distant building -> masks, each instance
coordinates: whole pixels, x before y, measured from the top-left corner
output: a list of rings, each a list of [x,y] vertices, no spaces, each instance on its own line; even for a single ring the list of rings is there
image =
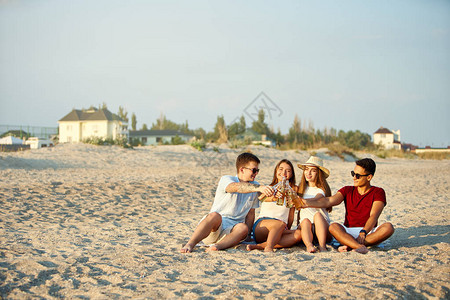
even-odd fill
[[[54,146],[53,142],[51,140],[47,139],[43,139],[36,137],[30,137],[29,139],[25,141],[25,144],[30,146],[31,149],[38,149],[46,147],[50,147]]]
[[[176,137],[180,138],[185,144],[193,140],[195,137],[191,135],[175,130],[137,130],[135,131],[129,131],[129,142],[138,141],[142,145],[148,145],[171,144]]]
[[[257,145],[263,145],[271,147],[275,147],[277,143],[273,140],[269,138],[264,134],[260,134],[255,131],[251,129],[246,129],[246,131],[242,134],[236,136],[235,139],[243,141]]]
[[[417,154],[426,153],[450,153],[450,146],[449,146],[446,148],[433,148],[429,146],[424,147],[426,148],[418,148],[413,151]]]
[[[0,138],[0,144],[5,145],[22,145],[23,143],[23,139],[20,139],[16,137],[12,136],[6,136],[2,138]]]
[[[23,130],[10,130],[4,133],[0,136],[1,137],[13,136],[21,139],[30,137],[30,134]]]
[[[92,108],[85,110],[73,110],[59,121],[59,143],[77,143],[89,138],[97,137],[106,139],[107,138],[115,139],[128,136],[127,122],[115,114],[111,113],[108,109],[103,109]]]
[[[400,130],[392,131],[386,128],[382,127],[380,127],[373,135],[373,140],[374,144],[382,146],[386,150],[390,149],[394,149],[401,150],[400,134]]]
[[[418,147],[418,146],[408,143],[402,143],[401,147],[403,151],[409,152],[411,151],[415,151]]]
[[[10,152],[23,150],[28,149],[31,147],[28,145],[24,145],[22,139],[17,138],[13,136],[5,136],[7,137],[0,138],[0,152]]]

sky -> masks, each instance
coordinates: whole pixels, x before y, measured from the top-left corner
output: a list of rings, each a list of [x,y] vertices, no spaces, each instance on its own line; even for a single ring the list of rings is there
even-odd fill
[[[188,122],[190,129],[202,128],[211,132],[220,114],[228,125],[244,114],[249,127],[258,109],[266,110],[266,122],[276,131],[287,133],[297,114],[303,124],[311,124],[317,129],[358,130],[372,135],[380,126],[401,131],[401,142],[421,146],[448,147],[450,141],[450,0],[311,1],[226,1],[78,0],[38,1],[0,0],[0,125],[23,125],[57,127],[58,121],[71,111],[105,103],[112,112],[117,113],[119,106],[136,115],[138,129],[145,123],[150,127],[162,114],[175,123]]]

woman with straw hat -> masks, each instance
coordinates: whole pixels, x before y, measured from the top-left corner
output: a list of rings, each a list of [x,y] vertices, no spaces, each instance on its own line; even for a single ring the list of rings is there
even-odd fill
[[[326,209],[322,208],[303,208],[299,211],[297,223],[300,223],[302,238],[308,252],[312,253],[317,251],[313,244],[313,236],[314,238],[313,227],[319,244],[319,251],[327,251],[326,242],[329,236],[328,228],[330,221],[328,214],[331,208]],[[315,156],[311,156],[305,164],[298,164],[298,167],[303,170],[298,193],[304,199],[320,198],[324,196],[331,196],[331,191],[326,179],[331,172],[323,166],[323,160]]]

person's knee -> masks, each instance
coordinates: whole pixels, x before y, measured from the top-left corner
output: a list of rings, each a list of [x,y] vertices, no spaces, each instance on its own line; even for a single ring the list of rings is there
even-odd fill
[[[310,220],[308,219],[304,219],[300,224],[301,228],[308,228],[312,226],[312,224]]]
[[[273,228],[278,230],[280,229],[284,229],[286,226],[284,222],[280,220],[276,220],[276,222],[274,222],[273,227]]]
[[[244,223],[239,223],[234,226],[232,231],[240,235],[244,238],[248,235],[248,230],[249,232],[248,226]]]
[[[382,226],[386,233],[387,234],[390,236],[394,233],[395,230],[393,225],[389,222],[385,222],[387,223],[382,224]]]
[[[331,223],[329,227],[329,231],[333,236],[338,232],[342,230],[342,226],[340,224],[336,223]]]
[[[302,230],[295,230],[294,233],[294,238],[296,242],[300,242],[302,238],[301,231]]]
[[[212,212],[208,214],[207,218],[211,221],[220,221],[222,220],[222,216],[218,213],[216,212]]]

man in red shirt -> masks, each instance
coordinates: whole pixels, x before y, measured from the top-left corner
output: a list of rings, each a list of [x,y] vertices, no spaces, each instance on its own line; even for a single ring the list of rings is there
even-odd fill
[[[323,197],[311,199],[301,199],[304,203],[303,207],[321,207],[325,208],[337,205],[344,201],[346,210],[345,215],[345,221],[343,225],[335,222],[329,226],[329,232],[343,245],[337,249],[341,252],[352,250],[364,254],[368,252],[367,246],[375,245],[380,243],[390,237],[394,232],[394,227],[389,221],[378,226],[378,219],[386,203],[386,197],[385,192],[382,188],[371,186],[370,182],[374,176],[376,165],[372,159],[366,158],[356,161],[355,170],[351,172],[354,182],[354,186],[346,186],[342,188],[334,195],[330,197]],[[302,206],[299,201],[295,201],[296,208],[301,208]]]

